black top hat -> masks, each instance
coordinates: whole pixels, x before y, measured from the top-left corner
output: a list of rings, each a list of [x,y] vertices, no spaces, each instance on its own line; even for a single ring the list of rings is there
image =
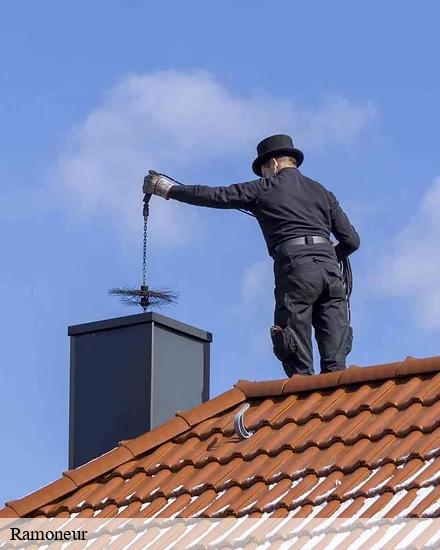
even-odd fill
[[[261,167],[265,162],[271,158],[282,156],[289,156],[296,159],[298,168],[302,164],[304,157],[303,152],[294,147],[292,138],[290,136],[281,134],[268,137],[261,141],[257,146],[257,157],[252,164],[252,168],[255,174],[261,177],[262,176]]]

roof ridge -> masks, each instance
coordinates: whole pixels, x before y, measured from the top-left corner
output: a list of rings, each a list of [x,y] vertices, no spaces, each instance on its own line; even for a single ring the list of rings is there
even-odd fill
[[[190,429],[200,422],[209,418],[245,400],[245,396],[239,388],[233,388],[210,400],[186,411],[177,411],[174,418],[155,428],[130,440],[121,441],[117,447],[77,468],[64,471],[61,478],[31,493],[20,499],[7,501],[4,508],[0,509],[0,517],[11,517],[11,514],[17,517],[22,517],[47,504],[62,497],[98,477],[144,453],[153,449]]]
[[[333,388],[339,386],[370,382],[392,378],[404,377],[413,375],[440,371],[440,356],[425,358],[416,358],[408,356],[402,361],[365,367],[352,365],[346,370],[310,376],[295,375],[287,381],[283,379],[264,381],[256,381],[240,380],[233,386],[239,389],[245,394],[246,398],[272,396],[281,396],[296,393]]]

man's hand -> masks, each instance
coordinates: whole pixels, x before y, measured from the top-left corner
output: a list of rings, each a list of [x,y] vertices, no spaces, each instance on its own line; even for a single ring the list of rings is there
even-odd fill
[[[173,184],[167,177],[161,176],[154,171],[150,170],[148,175],[144,178],[143,187],[143,191],[145,195],[150,195],[154,194],[161,197],[166,198]]]

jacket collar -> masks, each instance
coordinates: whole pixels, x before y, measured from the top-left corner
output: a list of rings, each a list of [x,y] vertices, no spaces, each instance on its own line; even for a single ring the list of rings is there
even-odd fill
[[[295,167],[285,167],[278,171],[279,172],[275,175],[279,175],[282,172],[288,170],[297,170],[297,168]]]

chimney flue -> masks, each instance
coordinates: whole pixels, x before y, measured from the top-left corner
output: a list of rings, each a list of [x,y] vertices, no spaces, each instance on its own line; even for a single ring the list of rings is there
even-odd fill
[[[68,327],[70,346],[70,401],[69,468],[75,468],[97,457],[115,447],[119,441],[135,437],[171,419],[175,411],[194,407],[209,399],[210,357],[210,346],[213,334],[153,312],[149,312]]]

